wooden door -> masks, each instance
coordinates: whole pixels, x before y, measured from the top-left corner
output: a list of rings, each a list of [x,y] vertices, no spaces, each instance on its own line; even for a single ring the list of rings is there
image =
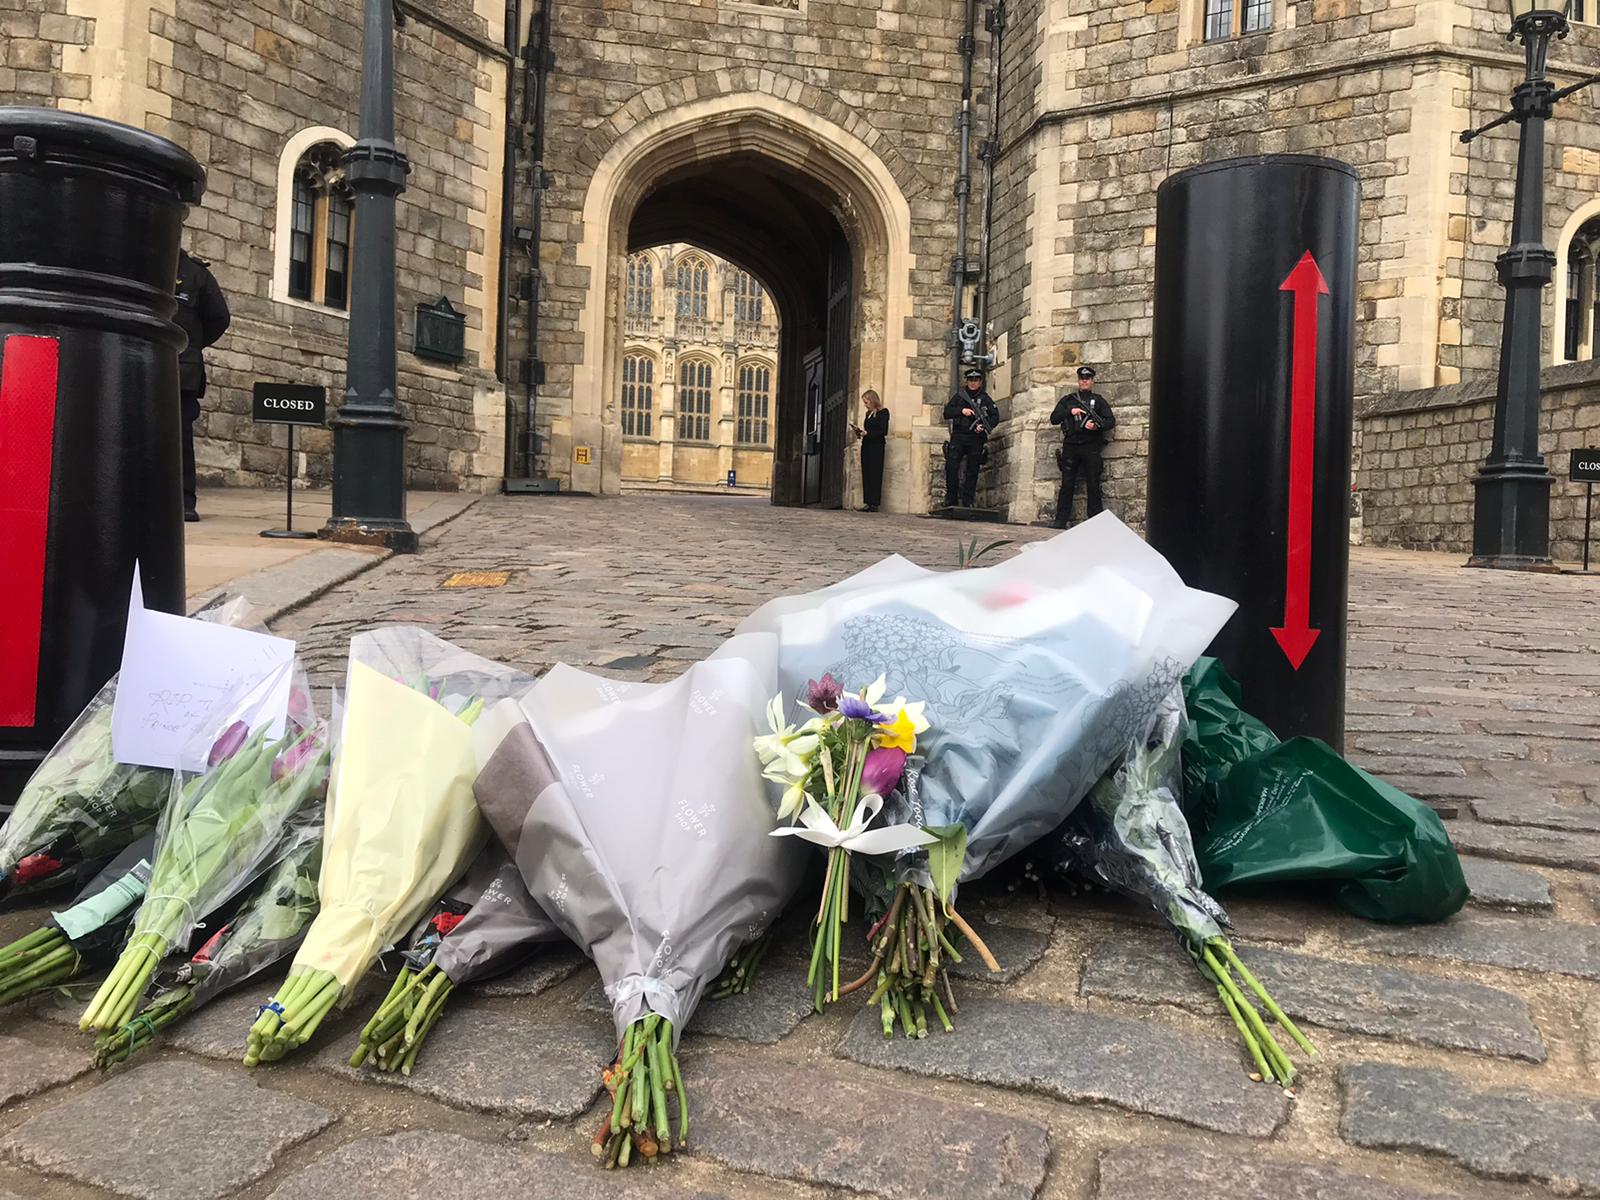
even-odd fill
[[[852,264],[849,244],[841,232],[836,230],[830,249],[828,295],[825,339],[824,398],[821,433],[822,465],[821,505],[835,509],[843,506],[845,483],[845,459],[849,418],[851,332],[853,316],[852,295]]]

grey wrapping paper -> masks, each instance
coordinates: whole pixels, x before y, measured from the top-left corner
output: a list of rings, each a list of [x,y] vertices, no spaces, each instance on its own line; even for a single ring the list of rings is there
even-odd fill
[[[481,771],[474,791],[489,825],[515,861],[531,895],[564,933],[594,959],[605,983],[618,1035],[648,1012],[659,1013],[681,1033],[709,983],[718,976],[732,951],[765,931],[796,891],[806,856],[793,839],[772,838],[774,799],[750,744],[776,682],[777,642],[765,635],[732,639],[676,680],[661,684],[626,684],[559,665],[523,696],[487,712],[477,727]]]
[[[563,940],[563,933],[530,896],[517,866],[497,840],[491,840],[479,860],[490,859],[496,864],[493,874],[470,909],[439,945],[432,962],[457,986],[492,977],[516,967],[541,944]]]
[[[894,819],[934,827],[960,823],[969,830],[962,880],[975,879],[1057,827],[1134,740],[1234,610],[1233,602],[1186,587],[1164,559],[1108,513],[993,566],[938,574],[893,558],[826,590],[769,602],[739,626],[740,633],[771,632],[781,639],[781,684],[786,697],[800,697],[806,681],[829,671],[848,689],[860,689],[884,674],[888,695],[926,701],[930,730],[919,739],[920,766],[911,811],[894,813]]]

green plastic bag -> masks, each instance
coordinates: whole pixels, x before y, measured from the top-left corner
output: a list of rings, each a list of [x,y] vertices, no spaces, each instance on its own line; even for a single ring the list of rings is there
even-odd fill
[[[1439,921],[1459,911],[1469,895],[1458,858],[1438,815],[1427,806],[1351,764],[1320,740],[1301,737],[1282,743],[1262,722],[1239,709],[1239,688],[1215,659],[1200,659],[1184,681],[1189,723],[1183,747],[1185,798],[1205,886],[1213,892],[1232,886],[1293,882],[1331,884],[1340,903],[1353,914],[1376,922],[1410,923]]]

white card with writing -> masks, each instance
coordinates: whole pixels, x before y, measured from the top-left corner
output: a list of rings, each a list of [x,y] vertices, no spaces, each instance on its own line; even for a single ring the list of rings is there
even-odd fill
[[[268,740],[282,737],[293,678],[294,640],[145,609],[136,565],[121,668],[112,717],[113,754],[121,763],[195,771],[204,768],[212,737],[236,719],[244,719],[253,731],[266,723]],[[226,701],[233,710],[231,715],[217,712]]]

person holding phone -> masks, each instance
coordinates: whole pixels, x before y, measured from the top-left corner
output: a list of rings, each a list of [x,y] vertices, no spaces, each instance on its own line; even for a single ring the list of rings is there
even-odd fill
[[[882,484],[887,437],[890,415],[876,390],[868,390],[861,396],[864,408],[862,424],[852,426],[853,433],[861,442],[861,459],[863,498],[864,502],[860,512],[875,512],[879,510],[882,494]]]

